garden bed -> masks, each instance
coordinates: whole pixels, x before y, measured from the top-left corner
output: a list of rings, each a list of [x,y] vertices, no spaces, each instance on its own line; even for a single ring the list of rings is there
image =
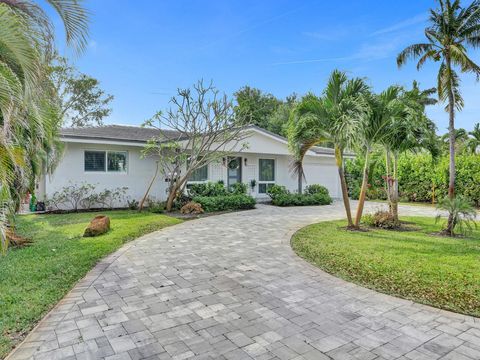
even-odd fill
[[[101,259],[119,248],[125,243],[145,234],[171,225],[178,224],[181,220],[163,215],[123,210],[125,211],[108,211],[100,213],[110,216],[112,229],[106,234],[95,238],[82,238],[83,231],[95,213],[29,215],[18,217],[17,234],[33,240],[32,245],[19,249],[11,248],[6,256],[0,258],[0,358],[4,357],[65,294]]]
[[[324,222],[306,227],[297,232],[292,239],[292,247],[297,254],[327,272],[344,279],[375,290],[436,307],[474,316],[480,316],[480,230],[474,230],[468,237],[458,238],[437,237],[432,234],[441,230],[441,224],[436,224],[433,218],[410,217],[401,220],[409,221],[410,231],[402,231],[370,229],[364,232],[345,231],[345,221]]]

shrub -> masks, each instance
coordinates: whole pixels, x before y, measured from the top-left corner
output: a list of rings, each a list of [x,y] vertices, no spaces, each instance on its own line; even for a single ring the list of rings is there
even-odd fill
[[[440,200],[437,206],[438,210],[444,210],[448,212],[448,216],[453,218],[453,226],[452,233],[448,233],[445,229],[444,233],[451,236],[455,236],[455,230],[459,229],[460,233],[465,235],[469,232],[471,232],[472,228],[477,226],[475,221],[477,213],[475,209],[472,205],[468,200],[461,196],[456,196],[453,200],[448,197],[446,197]],[[436,218],[437,223],[442,217],[440,213]]]
[[[281,193],[276,195],[272,199],[272,203],[277,206],[283,206],[281,207],[292,206],[302,206],[325,205],[332,204],[332,200],[327,191],[327,194],[319,193],[311,195],[307,194],[303,194]]]
[[[131,199],[133,200],[127,200],[127,205],[130,210],[137,210],[139,206],[139,202],[135,199]]]
[[[318,194],[329,195],[328,189],[325,187],[321,185],[317,184],[313,184],[306,187],[304,193],[307,195],[313,195]]]
[[[205,183],[189,184],[188,189],[188,193],[191,197],[202,196],[224,196],[228,194],[228,192],[223,183],[224,182],[207,182]]]
[[[231,184],[230,191],[233,194],[239,195],[240,194],[247,194],[247,185],[244,183],[236,183],[232,185]]]
[[[254,209],[256,202],[254,198],[250,196],[241,194],[241,195],[214,196],[197,196],[193,198],[193,202],[199,203],[206,212],[215,212],[222,211],[233,210]]]
[[[267,189],[267,195],[273,200],[277,197],[281,195],[285,195],[289,194],[289,192],[285,186],[278,185],[274,184]]]
[[[184,205],[180,210],[181,213],[184,214],[200,214],[204,213],[204,211],[201,205],[201,204],[191,201]]]
[[[378,228],[389,229],[393,229],[398,228],[399,224],[395,220],[391,213],[388,211],[378,211],[372,214],[367,214],[362,217],[362,221],[365,225]]]
[[[177,196],[175,200],[174,201],[173,208],[177,210],[179,210],[185,205],[191,201],[192,201],[192,196],[188,194],[184,193],[177,193]]]
[[[77,184],[71,183],[60,190],[55,192],[50,199],[47,200],[47,206],[50,208],[54,208],[58,210],[62,208],[67,207],[71,210],[78,211],[78,209],[86,204],[88,206],[92,206],[94,202],[95,193],[94,195],[95,186],[85,182],[81,182],[83,183]]]
[[[165,212],[166,206],[166,202],[163,201],[149,200],[148,205],[148,210],[153,213],[158,213],[160,214]]]

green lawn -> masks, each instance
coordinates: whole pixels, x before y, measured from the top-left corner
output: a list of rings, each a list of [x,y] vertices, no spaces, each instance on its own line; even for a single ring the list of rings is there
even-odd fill
[[[333,275],[375,290],[441,308],[480,317],[480,230],[475,231],[467,238],[447,238],[430,235],[440,230],[441,224],[435,224],[434,218],[412,217],[403,219],[410,222],[415,222],[416,231],[405,231],[371,230],[367,232],[351,232],[345,230],[345,221],[324,222],[306,227],[297,232],[292,239],[292,247],[300,256]]]
[[[126,242],[147,233],[181,222],[177,219],[163,215],[130,211],[101,212],[111,217],[111,232],[96,238],[82,238],[83,231],[88,223],[96,214],[90,213],[52,215],[31,215],[18,217],[17,232],[21,235],[34,239],[34,243],[28,247],[20,249],[13,249],[4,257],[0,257],[0,358],[4,357],[11,349],[100,259],[119,248]]]

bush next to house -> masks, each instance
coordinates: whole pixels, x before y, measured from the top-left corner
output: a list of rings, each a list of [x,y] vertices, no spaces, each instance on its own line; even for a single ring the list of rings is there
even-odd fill
[[[271,186],[267,191],[267,193],[272,200],[273,205],[285,207],[286,206],[301,206],[324,205],[332,204],[332,200],[329,195],[328,191],[323,185],[314,184],[313,185],[307,186],[304,194],[290,193],[284,186],[276,185]]]
[[[304,206],[323,205],[327,205],[332,203],[331,197],[327,194],[322,194],[320,193],[311,195],[307,194],[288,193],[279,195],[272,200],[272,204],[283,207],[290,206]]]
[[[200,204],[204,211],[209,212],[213,212],[233,210],[237,210],[254,209],[256,202],[254,198],[248,195],[242,194],[231,194],[224,196],[197,196],[193,198],[193,201]]]

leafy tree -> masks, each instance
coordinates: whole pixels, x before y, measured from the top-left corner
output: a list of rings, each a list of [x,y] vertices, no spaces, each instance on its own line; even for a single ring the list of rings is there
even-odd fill
[[[469,132],[470,137],[467,141],[467,144],[468,148],[472,154],[476,154],[478,151],[480,147],[480,123],[476,123],[478,124],[475,124],[474,129],[473,131]]]
[[[303,159],[308,150],[314,146],[327,141],[332,142],[334,147],[336,163],[341,183],[342,195],[349,228],[355,227],[352,218],[347,186],[343,164],[343,155],[345,150],[352,147],[358,135],[358,129],[366,110],[365,103],[363,96],[369,90],[363,79],[358,78],[348,79],[347,75],[343,72],[336,70],[331,74],[322,97],[320,98],[312,94],[305,96],[295,108],[288,131],[290,147],[294,152],[295,166],[293,170],[299,177],[303,176]]]
[[[160,169],[169,181],[168,197],[166,207],[166,211],[171,211],[175,200],[183,191],[191,175],[197,170],[211,163],[222,161],[234,152],[242,151],[247,145],[242,141],[247,138],[249,134],[243,127],[248,123],[239,123],[235,117],[232,102],[212,85],[205,86],[200,80],[192,89],[179,89],[177,96],[171,99],[172,108],[164,113],[158,112],[149,120],[145,122],[144,126],[153,127],[159,131],[159,135],[148,142],[143,151],[143,156],[154,156],[158,159],[155,172],[157,174],[160,163]],[[147,197],[150,186],[144,198]]]
[[[0,0],[0,156],[1,169],[0,174],[0,247],[4,252],[8,245],[8,240],[14,225],[14,215],[22,198],[28,189],[32,189],[35,175],[56,163],[50,160],[58,150],[58,131],[60,124],[55,91],[48,77],[48,64],[51,60],[55,44],[53,34],[53,25],[46,12],[34,1]],[[61,17],[65,26],[67,42],[79,52],[85,48],[88,32],[87,14],[79,0],[47,0]]]
[[[102,125],[102,120],[110,114],[112,110],[109,106],[113,99],[112,95],[107,94],[100,88],[100,84],[98,80],[88,75],[78,72],[73,66],[69,64],[66,58],[61,57],[57,57],[54,62],[51,68],[51,77],[58,95],[59,101],[59,106],[64,126],[81,127],[95,125]]]
[[[266,129],[269,127],[269,119],[281,103],[281,101],[271,94],[265,93],[258,89],[246,86],[234,93],[234,95],[236,102],[235,108],[234,108],[237,119],[242,122],[246,122],[260,127]]]
[[[480,2],[476,0],[466,7],[461,6],[460,0],[438,0],[439,8],[430,10],[429,26],[425,30],[426,42],[411,45],[404,49],[397,57],[397,66],[403,66],[408,59],[418,59],[417,69],[421,68],[428,59],[440,63],[437,79],[437,88],[439,100],[447,103],[446,109],[449,114],[449,147],[450,157],[449,196],[452,201],[455,195],[455,110],[460,111],[464,104],[460,91],[460,80],[455,68],[459,68],[461,72],[467,72],[474,73],[478,78],[480,74],[480,67],[468,55],[467,47],[477,48],[480,44]],[[454,218],[450,216],[445,230],[446,234],[453,234]]]

